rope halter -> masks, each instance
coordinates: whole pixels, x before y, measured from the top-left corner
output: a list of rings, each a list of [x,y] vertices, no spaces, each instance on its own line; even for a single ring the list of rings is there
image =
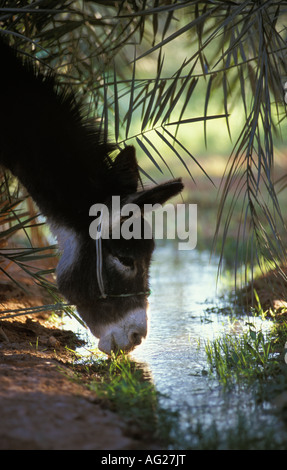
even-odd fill
[[[97,259],[96,264],[96,270],[98,286],[100,291],[100,299],[105,299],[108,297],[128,297],[141,295],[148,296],[151,294],[150,290],[141,292],[134,293],[112,294],[106,294],[105,290],[103,278],[103,265],[102,242],[102,226],[103,210],[100,211],[99,223],[97,227],[97,236],[95,241],[96,243],[96,253]]]

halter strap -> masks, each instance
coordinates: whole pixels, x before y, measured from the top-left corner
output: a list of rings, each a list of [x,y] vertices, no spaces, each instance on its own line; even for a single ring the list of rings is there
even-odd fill
[[[150,290],[141,292],[134,293],[112,294],[106,294],[105,291],[102,273],[102,269],[103,265],[102,260],[103,260],[102,253],[102,238],[101,234],[102,228],[102,222],[103,212],[101,209],[100,213],[99,222],[97,229],[98,235],[95,240],[96,244],[96,252],[97,258],[96,271],[98,284],[100,292],[100,299],[105,299],[108,297],[128,297],[140,295],[150,295]]]
[[[101,235],[102,225],[102,220],[103,212],[101,209],[100,218],[100,222],[97,228],[98,234],[99,234],[96,239],[96,246],[97,262],[96,269],[98,285],[100,290],[101,295],[100,297],[104,299],[108,296],[106,294],[105,292],[102,274],[102,239]]]

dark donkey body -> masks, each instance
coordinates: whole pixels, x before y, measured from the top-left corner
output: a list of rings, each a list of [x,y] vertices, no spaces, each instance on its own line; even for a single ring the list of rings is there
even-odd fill
[[[144,293],[148,292],[148,274],[154,243],[152,239],[102,239],[102,277],[107,297],[102,299],[97,279],[97,257],[96,242],[89,235],[90,216],[89,209],[94,203],[102,203],[109,206],[113,195],[121,196],[121,204],[134,203],[142,207],[146,203],[152,204],[164,202],[181,191],[183,186],[180,180],[175,180],[144,190],[138,190],[139,174],[133,147],[126,147],[113,160],[110,156],[113,146],[105,142],[99,130],[84,118],[72,92],[58,84],[52,74],[42,75],[31,62],[17,56],[14,50],[3,43],[0,37],[0,163],[11,171],[26,188],[47,220],[58,240],[61,256],[57,269],[57,281],[60,292],[73,304],[94,335],[100,339],[99,348],[108,354],[113,350],[130,351],[147,335],[147,297]]]

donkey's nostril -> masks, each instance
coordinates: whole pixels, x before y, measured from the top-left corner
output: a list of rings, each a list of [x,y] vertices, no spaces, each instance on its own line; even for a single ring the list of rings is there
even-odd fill
[[[129,333],[128,337],[131,344],[135,346],[141,344],[142,338],[142,337],[138,332],[133,330],[134,331],[129,332]]]
[[[143,309],[139,309],[127,313],[120,322],[107,324],[97,331],[97,334],[99,338],[98,348],[106,354],[111,355],[111,351],[122,351],[125,353],[129,353],[139,345],[141,344],[143,339],[147,336],[147,312]]]

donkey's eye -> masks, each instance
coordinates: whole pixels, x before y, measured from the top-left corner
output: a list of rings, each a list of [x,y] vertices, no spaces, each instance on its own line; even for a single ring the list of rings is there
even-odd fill
[[[117,257],[121,264],[132,269],[134,268],[134,262],[133,258],[125,256],[117,256]]]

